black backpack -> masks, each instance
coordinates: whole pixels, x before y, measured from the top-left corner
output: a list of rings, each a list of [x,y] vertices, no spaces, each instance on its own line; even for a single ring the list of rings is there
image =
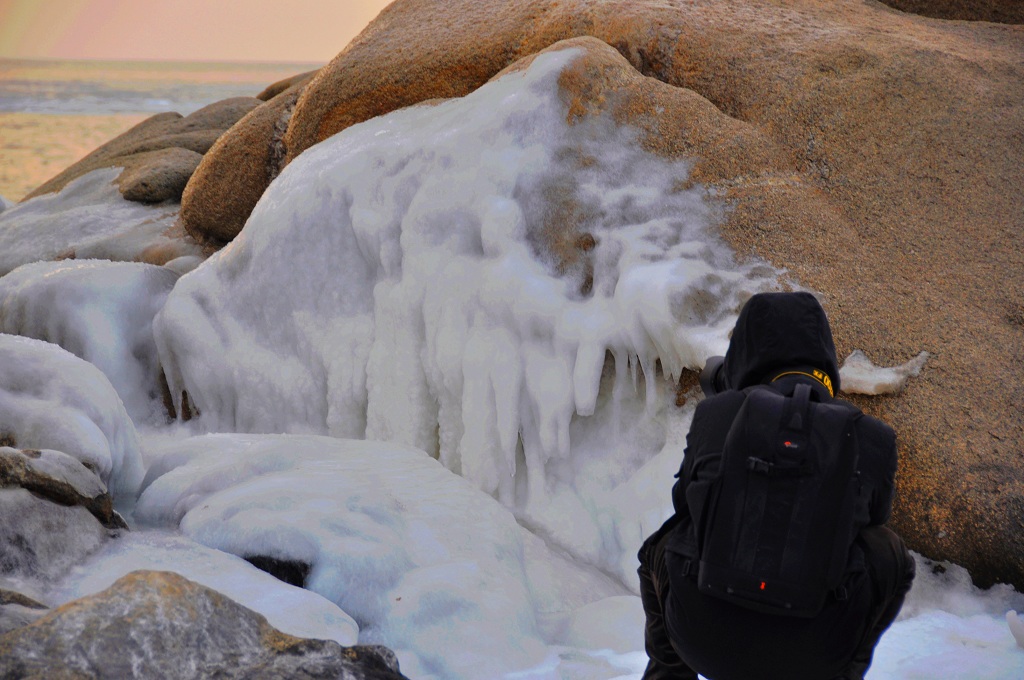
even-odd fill
[[[856,535],[854,519],[857,504],[861,502],[857,457],[856,424],[862,412],[844,402],[814,402],[809,385],[800,384],[790,398],[766,386],[750,387],[726,437],[718,475],[711,485],[700,516],[694,516],[699,549],[698,590],[757,611],[810,618],[819,613],[831,592],[843,596],[841,587],[850,547]]]

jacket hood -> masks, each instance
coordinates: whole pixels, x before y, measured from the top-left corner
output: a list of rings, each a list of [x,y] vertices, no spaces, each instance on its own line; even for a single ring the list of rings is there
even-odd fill
[[[832,335],[825,312],[814,296],[805,292],[791,293],[763,293],[752,296],[742,309],[735,325],[723,367],[724,374],[730,388],[741,389],[761,383],[784,369],[803,367],[815,368],[825,371],[831,379],[833,388],[837,393],[840,386],[838,364]]]

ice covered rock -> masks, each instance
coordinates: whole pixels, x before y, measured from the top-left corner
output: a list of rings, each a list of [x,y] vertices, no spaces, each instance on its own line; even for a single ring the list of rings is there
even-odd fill
[[[645,129],[616,125],[620,113],[646,101],[645,81],[613,49],[589,39],[563,45],[512,70],[463,99],[407,109],[347,130],[294,161],[272,185],[233,244],[179,281],[153,325],[172,395],[187,394],[210,428],[225,431],[316,433],[405,443],[421,448],[510,507],[538,534],[628,584],[635,582],[635,551],[623,547],[642,541],[627,487],[634,473],[667,447],[668,467],[678,468],[681,446],[668,442],[665,424],[687,416],[674,406],[675,376],[725,348],[735,310],[750,293],[775,286],[776,270],[754,261],[738,264],[712,229],[718,205],[692,174],[707,178],[740,169],[765,148],[742,124],[730,125],[716,149],[734,160],[724,164],[671,161],[644,149]],[[715,116],[708,102],[667,87],[658,102],[698,116]],[[642,499],[662,520],[673,470],[664,476],[665,495]]]
[[[111,498],[105,486],[96,475],[78,460],[59,451],[45,450],[22,450],[0,446],[0,488],[23,488],[45,499],[63,506],[82,506],[107,528],[128,528],[123,519],[114,511]]]
[[[217,591],[243,606],[265,617],[272,626],[284,633],[298,637],[332,640],[344,646],[358,643],[359,628],[355,621],[335,604],[313,592],[284,583],[234,555],[205,547],[176,532],[136,530],[107,542],[94,554],[74,567],[68,574],[46,590],[45,599],[52,607],[100,592],[128,573],[140,570],[172,571],[194,582]]]
[[[557,602],[536,602],[537,596],[560,598],[558,583],[598,583],[564,560],[553,559],[535,547],[530,549],[530,559],[549,560],[556,573],[526,565],[522,531],[508,511],[422,452],[393,444],[304,436],[207,435],[168,445],[152,464],[134,516],[141,523],[179,525],[185,535],[205,545],[240,556],[265,555],[312,565],[305,587],[333,601],[360,623],[360,641],[381,642],[395,650],[410,675],[430,673],[444,678],[493,678],[542,663],[547,655],[536,613],[560,610]],[[590,592],[594,599],[622,593],[600,585]],[[575,586],[568,586],[567,598],[580,597]]]
[[[4,520],[0,525],[0,575],[31,582],[53,581],[97,550],[111,534],[84,506],[64,506],[40,497],[25,488],[0,488],[0,515]]]
[[[59,191],[71,181],[100,168],[124,168],[140,179],[142,175],[163,172],[163,168],[152,165],[152,152],[176,148],[200,154],[204,154],[221,134],[249,111],[260,104],[259,100],[249,97],[235,97],[211,104],[184,117],[177,113],[164,113],[155,115],[108,142],[28,194],[25,200]],[[141,194],[143,201],[152,198],[152,194]],[[127,183],[122,188],[122,193],[132,185]],[[149,172],[143,167],[149,163]]]
[[[0,576],[0,635],[33,622],[45,614],[48,607],[23,593],[11,588],[13,579],[9,577]]]
[[[124,200],[114,182],[120,173],[120,168],[103,168],[87,173],[68,183],[57,193],[49,193],[20,203],[0,213],[0,276],[21,265],[44,260],[75,258],[95,258],[126,261],[140,261],[160,264],[186,255],[202,255],[202,249],[174,225],[179,210],[176,204],[148,205]]]
[[[106,375],[117,392],[130,416],[138,423],[153,423],[166,421],[162,375],[152,331],[152,319],[162,306],[179,275],[170,269],[154,265],[93,260],[55,261],[25,265],[0,278],[0,332],[31,337],[56,344],[97,367]]]
[[[32,624],[0,636],[0,675],[22,677],[55,677],[70,668],[88,668],[93,678],[156,678],[330,677],[346,680],[398,680],[403,678],[392,653],[380,647],[343,647],[334,641],[303,639],[282,633],[270,626],[265,618],[214,591],[170,572],[138,571],[123,577],[105,591],[60,606]]]
[[[643,76],[698,93],[726,116],[745,122],[782,149],[761,172],[743,174],[712,186],[734,209],[724,215],[723,232],[741,255],[754,253],[785,269],[803,286],[822,292],[842,351],[860,348],[879,361],[895,362],[925,347],[936,353],[929,372],[898,397],[871,405],[872,413],[898,425],[902,445],[901,498],[893,523],[917,549],[963,563],[987,583],[1008,577],[1024,588],[1024,476],[1019,452],[1024,445],[1019,389],[1024,377],[1019,351],[1024,283],[1006,273],[1024,270],[1019,234],[1024,205],[1024,137],[1006,120],[1024,120],[1024,46],[1018,26],[929,19],[860,0],[790,0],[784,3],[539,0],[534,2],[398,0],[390,5],[317,76],[297,103],[285,140],[290,159],[349,126],[422,101],[466,95],[517,60],[568,38],[589,35],[615,47]],[[979,12],[951,17],[1005,20],[1012,4],[892,0],[917,12]],[[622,117],[673,130],[672,109],[638,107]],[[660,151],[677,158],[690,150],[667,143]],[[965,484],[948,484],[969,471]]]
[[[115,390],[107,379],[96,367],[53,344],[29,338],[0,334],[0,444],[23,449],[53,449],[72,456],[96,474],[110,490],[116,503],[132,501],[144,473],[137,433]]]
[[[6,604],[0,603],[0,636],[10,631],[27,625],[41,618],[46,612],[46,607],[40,608],[30,607],[14,603]]]

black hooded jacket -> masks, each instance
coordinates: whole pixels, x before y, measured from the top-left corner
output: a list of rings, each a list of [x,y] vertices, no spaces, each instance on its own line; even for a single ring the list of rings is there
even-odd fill
[[[672,591],[680,578],[692,579],[681,565],[696,558],[698,550],[691,512],[717,475],[727,433],[746,396],[742,389],[764,383],[789,396],[799,383],[807,383],[820,401],[831,401],[841,385],[833,340],[825,313],[815,298],[807,293],[774,293],[754,295],[744,307],[737,321],[723,366],[727,390],[705,399],[697,406],[688,435],[684,457],[673,492],[674,515],[662,530],[672,529],[665,549]],[[858,528],[886,523],[890,514],[896,465],[895,434],[885,423],[865,415],[858,420],[857,431],[859,449],[858,468],[868,501],[856,514]],[[758,639],[776,650],[779,659],[787,658],[786,646],[806,644],[815,622],[755,613],[718,600],[709,603],[701,615],[705,619],[717,612],[734,618],[727,630],[766,630]],[[729,656],[720,646],[707,649],[709,641],[698,639],[717,627],[704,621],[687,634],[685,624],[669,625],[681,638],[679,645],[697,655],[707,655],[703,667],[715,660],[715,655]],[[712,677],[760,677],[743,672],[743,660],[734,656],[724,660],[725,665],[738,664],[733,673],[724,668]],[[851,549],[847,569],[848,575],[864,571],[864,557],[855,544]],[[826,614],[844,625],[855,626],[856,615],[835,611]],[[820,653],[840,656],[847,651],[820,649]],[[690,659],[699,671],[702,664],[697,658]]]

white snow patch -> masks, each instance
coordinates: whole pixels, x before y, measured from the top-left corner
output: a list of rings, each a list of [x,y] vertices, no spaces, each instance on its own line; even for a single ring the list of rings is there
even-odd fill
[[[103,168],[88,173],[67,184],[60,192],[38,196],[10,207],[0,213],[0,276],[25,263],[69,257],[135,261],[149,247],[169,248],[181,255],[200,255],[201,248],[167,238],[163,233],[173,225],[180,205],[173,203],[150,205],[129,201],[122,197],[114,181],[121,174],[122,168]]]
[[[918,376],[931,355],[925,351],[903,364],[893,367],[878,367],[860,350],[854,350],[845,360],[840,370],[840,381],[843,392],[854,394],[866,394],[870,395],[893,394],[901,392],[909,378]]]
[[[152,332],[152,320],[177,280],[178,274],[163,267],[139,263],[70,260],[59,262],[42,262],[25,265],[0,278],[0,332],[36,338],[57,344],[103,371],[121,398],[130,416],[137,422],[159,422],[167,419],[159,380],[161,371]]]
[[[306,587],[334,602],[360,622],[360,643],[385,643],[397,652],[404,668],[418,669],[416,675],[443,678],[492,678],[514,669],[533,667],[548,654],[538,632],[524,559],[521,530],[507,510],[420,451],[399,445],[308,436],[207,435],[166,446],[163,458],[153,464],[134,514],[139,524],[179,524],[183,533],[201,544],[241,556],[260,555],[312,564]]]
[[[57,450],[73,456],[95,472],[111,491],[116,503],[131,503],[144,473],[137,433],[120,399],[108,380],[96,367],[52,343],[0,333],[0,434],[13,437],[15,447]]]

